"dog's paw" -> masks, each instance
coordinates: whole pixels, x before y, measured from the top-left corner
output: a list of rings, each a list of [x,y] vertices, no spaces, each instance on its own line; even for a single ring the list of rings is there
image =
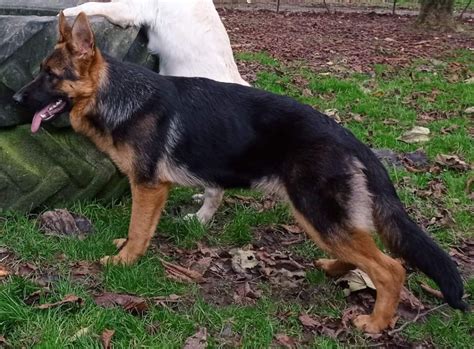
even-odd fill
[[[134,263],[136,261],[137,257],[133,257],[123,253],[120,253],[114,256],[106,256],[100,259],[100,263],[103,265],[130,265]]]
[[[115,239],[114,238],[113,243],[117,248],[117,249],[121,249],[125,244],[127,241],[127,239],[125,238],[118,238],[120,239]]]
[[[375,319],[370,315],[359,315],[353,320],[353,324],[360,330],[367,333],[375,334],[379,333],[384,330],[390,325],[379,320]]]

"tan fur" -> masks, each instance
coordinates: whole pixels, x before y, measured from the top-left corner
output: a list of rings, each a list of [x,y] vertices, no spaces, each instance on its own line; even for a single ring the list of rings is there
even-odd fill
[[[348,263],[335,259],[319,259],[314,262],[315,266],[325,271],[329,276],[336,277],[344,275],[351,270],[356,268],[354,264]]]
[[[405,271],[400,262],[386,255],[379,250],[369,232],[356,230],[324,239],[299,211],[294,210],[295,217],[311,239],[322,248],[337,258],[337,260],[323,261],[320,265],[331,273],[338,274],[351,269],[355,266],[366,272],[374,283],[377,289],[377,297],[373,312],[369,315],[359,315],[354,321],[354,325],[362,330],[372,333],[377,333],[387,328],[391,323],[396,311],[399,302],[400,294],[405,278]]]
[[[104,257],[101,261],[102,263],[125,264],[133,264],[140,256],[144,255],[154,234],[157,225],[163,208],[166,202],[168,196],[170,185],[169,183],[162,183],[152,187],[131,183],[132,199],[132,213],[127,240],[118,254],[112,257],[108,256]]]

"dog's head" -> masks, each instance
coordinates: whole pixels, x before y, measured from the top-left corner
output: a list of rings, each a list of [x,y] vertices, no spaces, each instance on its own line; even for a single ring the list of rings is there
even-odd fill
[[[33,81],[22,88],[13,96],[14,100],[36,111],[33,118],[31,126],[32,133],[38,131],[42,121],[52,120],[56,116],[63,112],[70,110],[78,100],[90,97],[94,92],[94,76],[94,63],[97,59],[98,52],[95,51],[94,36],[86,15],[82,12],[76,18],[72,27],[68,24],[62,12],[59,16],[59,39],[52,53],[42,61],[39,72]]]

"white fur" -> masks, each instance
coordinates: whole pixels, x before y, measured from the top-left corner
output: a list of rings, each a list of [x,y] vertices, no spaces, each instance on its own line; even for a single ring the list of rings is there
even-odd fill
[[[89,15],[100,15],[105,17],[113,23],[123,27],[130,26],[146,26],[148,30],[149,41],[148,48],[160,57],[160,74],[165,75],[193,77],[204,77],[223,82],[228,82],[249,85],[241,77],[235,63],[229,38],[222,22],[211,0],[117,0],[109,3],[89,2],[63,11],[66,16],[77,16],[81,11]]]

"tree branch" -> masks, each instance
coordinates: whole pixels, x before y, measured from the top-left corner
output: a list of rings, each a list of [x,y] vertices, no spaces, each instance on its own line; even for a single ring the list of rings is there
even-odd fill
[[[470,5],[472,1],[473,0],[469,0],[469,2],[467,3],[465,7],[462,11],[459,16],[459,19],[462,19],[462,17],[467,9]]]

